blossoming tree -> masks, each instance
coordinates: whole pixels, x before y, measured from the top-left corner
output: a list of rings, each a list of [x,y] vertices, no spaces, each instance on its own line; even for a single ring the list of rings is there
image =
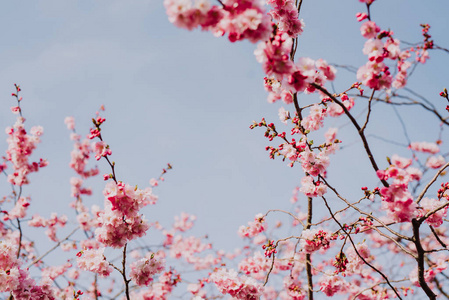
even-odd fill
[[[165,299],[176,296],[175,290],[188,291],[180,297],[198,299],[232,298],[237,299],[307,299],[333,297],[352,299],[429,298],[449,298],[447,269],[448,255],[447,210],[449,206],[449,184],[443,177],[449,164],[443,148],[448,139],[444,132],[449,124],[449,96],[446,89],[435,95],[421,96],[406,86],[410,77],[430,56],[432,51],[449,51],[433,42],[428,24],[422,24],[422,41],[415,44],[402,43],[392,30],[379,27],[371,10],[375,0],[352,1],[360,6],[360,12],[355,17],[360,24],[360,33],[367,41],[360,47],[367,61],[355,70],[354,79],[338,89],[331,83],[337,79],[337,67],[320,58],[297,57],[305,24],[300,18],[303,0],[268,0],[266,4],[256,0],[229,0],[212,3],[206,0],[164,0],[168,18],[176,26],[190,30],[200,28],[219,36],[227,36],[230,42],[245,40],[258,44],[254,54],[266,74],[264,85],[268,93],[268,102],[282,101],[285,106],[279,109],[279,120],[252,121],[250,129],[263,130],[269,144],[266,149],[269,158],[281,160],[302,175],[292,195],[293,211],[273,210],[258,214],[237,232],[248,243],[240,250],[230,253],[216,249],[203,238],[186,235],[194,225],[196,217],[185,213],[175,217],[172,228],[164,228],[158,221],[145,219],[145,207],[157,204],[158,198],[152,191],[164,181],[165,175],[172,167],[169,163],[157,179],[149,179],[149,186],[142,189],[126,182],[120,176],[120,164],[112,161],[112,149],[107,142],[108,130],[102,107],[92,120],[93,126],[85,138],[75,130],[75,121],[71,116],[65,119],[74,144],[70,166],[76,174],[71,180],[75,226],[66,215],[53,214],[49,217],[27,214],[28,207],[33,204],[30,197],[23,196],[23,189],[33,181],[30,177],[48,164],[44,158],[32,163],[31,157],[44,131],[39,125],[26,130],[20,87],[15,84],[13,113],[17,114],[16,124],[6,129],[8,147],[0,168],[12,190],[1,201],[3,217],[0,228],[0,292],[11,299]],[[345,187],[334,184],[346,171],[329,172],[332,156],[346,149],[346,142],[337,137],[338,129],[326,125],[330,117],[347,119],[362,147],[363,159],[369,163],[370,171],[357,174],[365,183],[349,193]],[[391,152],[388,157],[378,157],[368,133],[377,123],[374,119],[375,110],[394,106],[395,117],[401,123],[408,150],[406,158]],[[434,124],[437,137],[426,141],[414,141],[413,136],[414,124],[406,124],[397,108],[414,106]],[[93,193],[83,181],[100,174],[99,167],[89,167],[88,161],[93,158],[104,163],[104,202],[88,207],[83,199]],[[39,255],[34,241],[27,233],[32,227],[45,229],[52,246]],[[52,255],[59,250],[66,251],[66,262],[59,264],[53,262]],[[150,227],[160,231],[160,239],[142,240]],[[58,230],[68,225],[72,232],[62,237]],[[284,214],[290,221],[284,226],[276,217]],[[350,164],[362,164],[354,160]]]

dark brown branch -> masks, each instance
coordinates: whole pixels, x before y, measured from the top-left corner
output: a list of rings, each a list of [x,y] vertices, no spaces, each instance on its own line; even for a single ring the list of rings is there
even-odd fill
[[[434,49],[436,49],[444,51],[448,53],[449,53],[449,49],[434,45]]]
[[[345,113],[351,121],[358,132],[362,140],[364,147],[372,166],[376,172],[380,169],[379,168],[374,158],[363,131],[361,131],[361,128],[355,119],[345,106],[336,97],[330,93],[326,89],[321,86],[314,83],[312,85],[319,90],[325,94],[329,97],[344,110]],[[387,181],[383,179],[381,180],[382,184],[386,187],[390,187]]]
[[[130,300],[129,289],[129,284],[130,280],[126,278],[126,256],[127,242],[124,246],[123,250],[122,267],[122,274],[125,285],[125,291],[126,299],[129,300]]]
[[[313,300],[313,282],[312,273],[311,258],[311,254],[307,252],[306,257],[306,268],[308,287],[308,298],[309,300]],[[310,229],[311,227],[312,222],[313,204],[313,199],[310,197],[308,197],[308,211],[307,218],[306,229]]]
[[[364,124],[360,130],[362,134],[364,131],[369,121],[369,119],[371,112],[371,106],[375,91],[374,88],[368,102],[368,111],[366,116],[366,120]]]
[[[418,265],[418,280],[419,284],[429,298],[433,300],[436,299],[436,296],[430,288],[425,280],[424,275],[425,270],[424,263],[425,252],[421,244],[419,231],[420,223],[417,219],[412,219],[412,222],[414,238],[413,242],[414,242],[418,256],[416,260]]]
[[[429,226],[432,232],[437,240],[440,244],[441,245],[445,248],[447,248],[447,245],[441,240],[433,227],[434,226]]]
[[[224,9],[225,7],[224,3],[220,0],[216,0],[223,6]]]
[[[421,102],[415,100],[409,97],[393,93],[392,97],[395,97],[409,100],[410,102],[391,102],[391,101],[379,98],[374,98],[374,100],[381,102],[383,102],[390,105],[418,105],[425,109],[426,110],[432,113],[442,122],[446,125],[449,125],[449,123],[446,118],[443,117],[434,107],[430,107]],[[358,97],[369,98],[365,96],[364,96],[360,96]]]

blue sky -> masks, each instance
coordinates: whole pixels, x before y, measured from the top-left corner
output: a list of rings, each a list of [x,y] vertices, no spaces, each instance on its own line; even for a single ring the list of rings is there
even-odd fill
[[[236,233],[239,226],[254,218],[255,214],[271,208],[289,209],[291,192],[303,175],[299,167],[291,169],[279,160],[271,161],[263,148],[270,143],[264,139],[262,130],[249,130],[250,121],[265,118],[277,122],[277,111],[281,104],[268,104],[263,86],[263,73],[253,54],[255,45],[246,42],[232,44],[225,38],[215,38],[208,32],[180,30],[168,22],[161,1],[9,1],[3,4],[0,14],[0,97],[0,126],[4,128],[15,121],[8,108],[14,104],[11,94],[14,82],[23,86],[23,110],[28,126],[43,125],[45,133],[35,156],[47,158],[51,165],[31,177],[31,185],[25,188],[25,195],[31,195],[35,210],[48,216],[51,211],[57,210],[73,216],[67,205],[71,201],[69,179],[75,174],[68,167],[72,145],[63,121],[66,116],[75,116],[79,133],[87,133],[91,119],[100,105],[106,105],[103,135],[113,152],[112,158],[117,164],[117,175],[120,180],[143,187],[169,162],[174,166],[166,181],[156,192],[160,198],[159,203],[150,209],[147,218],[168,225],[176,214],[184,211],[198,215],[196,234],[207,234],[219,248],[231,250],[240,243]],[[354,15],[365,7],[356,0],[330,1],[305,1],[300,12],[307,26],[300,42],[298,55],[324,59],[331,63],[359,66],[366,62],[361,51],[364,42]],[[419,23],[428,22],[432,25],[431,33],[437,44],[449,47],[447,38],[449,2],[442,0],[425,4],[414,0],[378,1],[372,7],[373,19],[384,29],[391,28],[399,39],[414,42],[421,40]],[[351,146],[335,159],[329,172],[346,192],[363,184],[360,179],[368,165],[352,128],[345,126],[342,130],[342,139]],[[430,63],[418,68],[422,73],[411,81],[415,89],[436,102],[443,101],[437,95],[448,83],[447,56],[433,51]],[[383,121],[393,116],[392,111],[380,110],[373,115],[374,132],[395,140],[401,131],[397,123],[393,128],[385,126]],[[406,119],[420,126],[415,140],[436,140],[435,134],[425,131],[432,117],[426,115],[415,115],[412,110]],[[398,152],[407,153],[406,149],[375,141],[375,154],[381,157]],[[335,86],[338,92],[356,81],[355,76],[340,69]],[[86,204],[102,204],[101,190],[104,184],[101,177],[89,182],[96,192]],[[329,126],[343,126],[346,119],[327,121]],[[99,161],[101,173],[108,172],[105,162]],[[6,142],[1,138],[0,145],[5,150]],[[355,159],[360,159],[360,164],[350,164]],[[371,173],[367,177],[371,182],[375,179]],[[306,102],[316,99],[299,97]],[[1,184],[2,190],[7,190],[7,185]]]

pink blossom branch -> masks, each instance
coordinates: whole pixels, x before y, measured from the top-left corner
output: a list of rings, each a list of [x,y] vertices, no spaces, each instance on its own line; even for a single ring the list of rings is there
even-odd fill
[[[272,262],[265,278],[265,280],[263,286],[264,286],[268,283],[269,277],[273,269],[275,260],[275,256],[276,252],[273,252],[272,255]],[[277,240],[275,244],[275,248],[277,248],[280,242],[295,238],[296,239],[299,241],[300,239],[300,237],[295,236],[292,236]]]
[[[446,203],[437,208],[436,208],[433,210],[427,213],[424,217],[418,219],[420,220],[417,220],[421,223],[431,216],[432,215],[438,211],[448,206],[449,206],[449,202],[446,202]]]

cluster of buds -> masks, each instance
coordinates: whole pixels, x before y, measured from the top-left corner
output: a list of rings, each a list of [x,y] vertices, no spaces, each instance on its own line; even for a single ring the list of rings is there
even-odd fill
[[[79,300],[80,299],[79,297],[84,294],[83,293],[81,290],[75,291],[74,289],[73,294],[73,296],[75,300]]]
[[[91,134],[89,135],[89,139],[93,139],[96,137],[100,137],[101,140],[101,130],[100,126],[105,122],[105,118],[99,116],[95,119],[94,117],[92,120],[92,121],[95,127],[90,129]]]
[[[262,249],[265,250],[265,256],[269,258],[270,258],[272,254],[276,254],[277,253],[276,246],[272,240],[269,240],[267,244],[262,246]]]
[[[361,85],[363,84],[360,82],[354,82],[356,83],[352,84],[351,89],[354,88],[358,89],[360,93],[360,96],[363,96],[364,89],[362,89]]]
[[[441,188],[438,191],[438,199],[445,198],[449,201],[449,193],[447,193],[445,192],[449,190],[449,182],[446,182],[441,184]]]
[[[347,267],[345,266],[348,264],[348,260],[344,252],[341,251],[340,253],[336,255],[335,260],[333,263],[333,266],[337,269],[335,272],[335,274],[341,273],[345,271]]]
[[[365,193],[365,197],[368,199],[372,200],[374,199],[374,195],[380,195],[380,189],[379,187],[375,187],[373,190],[369,190],[368,187],[365,186],[360,189]]]
[[[263,117],[261,121],[261,122],[258,123],[254,121],[252,125],[250,125],[250,129],[253,129],[257,127],[266,127],[266,131],[264,135],[266,137],[271,141],[277,136],[278,136],[278,132],[277,132],[274,124],[272,123],[267,124],[265,119]],[[285,133],[283,133],[284,138],[285,137]]]
[[[355,234],[359,233],[361,228],[360,229],[359,225],[368,226],[373,224],[369,224],[368,218],[359,218],[359,220],[358,221],[353,223],[354,224],[347,224],[345,222],[342,226],[345,232],[346,231],[349,235],[349,233],[353,233]],[[339,237],[341,240],[345,239],[345,235],[344,234],[340,234]],[[364,224],[359,224],[359,221],[364,221]]]
[[[422,28],[422,32],[424,39],[424,50],[429,49],[433,49],[434,43],[433,45],[433,40],[429,39],[431,38],[431,36],[428,32],[430,28],[430,25],[428,24],[420,24],[420,25]]]
[[[439,95],[444,98],[449,102],[449,97],[448,92],[446,88],[443,88],[445,89],[441,92],[440,93]],[[448,106],[447,104],[446,109],[449,113],[449,105]]]
[[[360,216],[359,221],[363,222],[364,227],[365,226],[369,226],[373,225],[373,221],[372,217],[361,217]]]
[[[16,84],[14,84],[16,91],[16,92],[11,94],[11,96],[15,97],[17,101],[17,106],[11,107],[11,111],[16,114],[20,114],[21,116],[21,112],[20,103],[22,99],[23,98],[19,96],[19,93],[21,90],[20,86]]]
[[[336,238],[336,236],[332,235],[333,236],[328,236],[328,233],[322,230],[319,230],[318,233],[316,233],[313,241],[311,241],[317,245],[321,245],[320,246],[325,249],[329,248],[330,240],[332,240]]]

